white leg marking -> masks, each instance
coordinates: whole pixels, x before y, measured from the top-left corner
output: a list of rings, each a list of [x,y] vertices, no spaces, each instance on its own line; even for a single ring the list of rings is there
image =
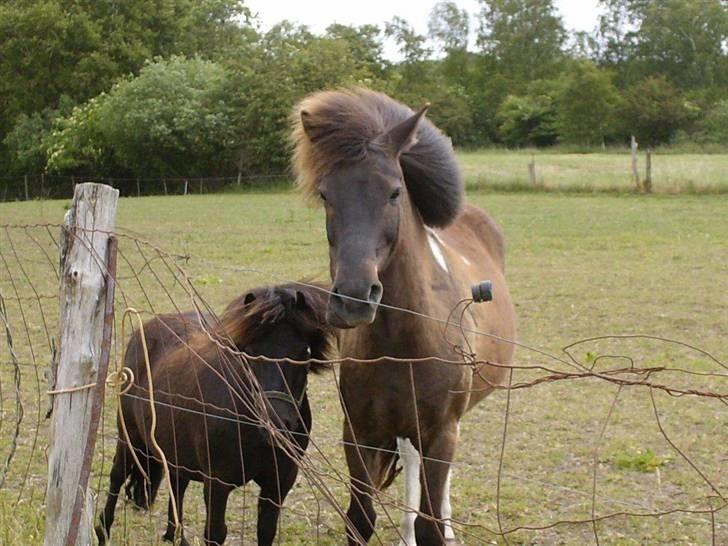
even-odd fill
[[[454,540],[455,537],[453,529],[450,523],[452,516],[452,509],[450,501],[450,490],[452,467],[449,467],[444,488],[444,493],[442,499],[441,516],[445,523],[444,534],[444,538],[447,540]]]
[[[397,437],[397,444],[399,453],[403,466],[405,482],[405,504],[407,509],[402,516],[400,529],[400,533],[403,537],[400,541],[399,546],[416,546],[415,531],[414,525],[420,505],[421,488],[420,481],[420,468],[421,460],[420,455],[409,439],[401,438]]]
[[[451,524],[452,514],[452,508],[450,500],[450,491],[452,470],[452,466],[449,466],[444,488],[444,493],[442,498],[441,513],[441,518],[445,521],[444,536],[445,540],[454,540],[455,538],[454,531]],[[460,427],[460,423],[457,423],[456,434],[459,440]]]

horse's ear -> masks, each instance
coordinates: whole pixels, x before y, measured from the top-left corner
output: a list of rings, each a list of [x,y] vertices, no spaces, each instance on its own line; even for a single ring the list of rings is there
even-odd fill
[[[256,300],[256,296],[253,292],[249,292],[251,293],[246,294],[243,301],[244,305],[247,305],[251,303]]]
[[[408,118],[392,128],[380,137],[384,145],[396,156],[405,151],[415,144],[417,130],[420,123],[430,106],[430,103],[426,103],[420,110]]]
[[[309,138],[312,139],[314,130],[312,122],[310,113],[305,110],[301,110],[300,115],[301,125],[304,131]]]

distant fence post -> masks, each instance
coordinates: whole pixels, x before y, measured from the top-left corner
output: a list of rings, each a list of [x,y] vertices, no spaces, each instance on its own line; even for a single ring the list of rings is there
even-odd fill
[[[630,147],[631,151],[632,167],[633,178],[637,191],[641,191],[640,178],[638,168],[638,158],[637,156],[638,144],[634,135],[631,138],[631,143]]]
[[[645,179],[643,183],[643,188],[646,193],[652,193],[652,160],[651,162],[652,155],[651,150],[648,148],[646,152],[645,173]]]
[[[137,197],[140,197],[140,181],[138,177],[137,176],[136,181]]]
[[[531,160],[528,164],[529,183],[532,188],[536,186],[536,176],[535,155],[531,155]]]
[[[188,193],[188,181],[189,180],[185,179],[184,184],[184,195],[186,196]]]
[[[94,389],[103,378],[99,377],[101,362],[109,353],[103,338],[110,335],[108,321],[108,290],[112,289],[111,281],[107,282],[107,254],[112,237],[119,191],[106,185],[86,183],[75,186],[72,209],[66,214],[61,237],[59,340],[54,383],[50,387],[53,397],[48,456],[48,478],[46,502],[45,546],[91,545],[93,504],[88,485],[88,468],[84,471],[84,461],[93,454],[82,457],[93,428],[98,425],[98,415],[94,426],[94,403],[98,404]]]

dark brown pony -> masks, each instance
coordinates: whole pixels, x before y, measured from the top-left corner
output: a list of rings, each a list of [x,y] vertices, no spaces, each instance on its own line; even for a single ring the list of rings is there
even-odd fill
[[[194,313],[158,316],[143,325],[151,367],[157,421],[155,438],[167,460],[180,523],[182,519],[184,493],[190,481],[203,481],[206,510],[205,544],[222,544],[226,538],[225,511],[229,492],[253,479],[259,485],[257,543],[271,545],[276,533],[280,507],[298,475],[297,461],[308,445],[312,419],[306,388],[308,370],[319,371],[324,365],[315,362],[295,364],[281,359],[304,361],[312,359],[326,360],[330,355],[331,335],[324,325],[326,301],[317,288],[291,285],[257,289],[231,303],[218,321],[213,316]],[[146,509],[153,502],[163,477],[163,466],[151,440],[149,386],[140,331],[135,332],[128,343],[125,364],[136,376],[134,387],[121,399],[118,440],[111,475],[109,496],[96,534],[103,545],[113,523],[116,500],[125,481],[128,496],[139,506]],[[176,531],[173,502],[170,498],[168,527],[163,539],[174,541]],[[145,479],[131,453],[132,448],[149,480]],[[126,425],[131,446],[125,440],[121,419]]]
[[[330,323],[345,329],[340,335],[340,356],[352,358],[341,368],[341,392],[347,416],[344,426],[346,456],[351,476],[348,535],[349,543],[367,542],[374,532],[376,516],[371,496],[390,482],[396,460],[389,451],[398,448],[407,481],[406,504],[419,512],[404,514],[401,532],[403,541],[410,545],[440,545],[453,538],[449,499],[450,463],[454,458],[461,417],[504,379],[506,368],[484,364],[475,367],[442,363],[440,359],[464,361],[459,347],[474,352],[478,360],[507,365],[512,361],[513,345],[499,340],[515,338],[514,311],[504,275],[504,239],[498,226],[484,211],[463,203],[463,182],[449,140],[424,117],[427,106],[416,113],[385,95],[362,89],[318,92],[304,99],[295,110],[293,122],[294,168],[299,186],[308,197],[324,202],[333,290],[327,312]],[[494,298],[490,304],[470,307],[463,315],[464,337],[451,328],[446,342],[442,324],[422,315],[445,320],[458,302],[469,297],[472,284],[485,279],[493,280]],[[385,359],[381,364],[358,363],[354,360],[379,358],[426,359],[412,364]],[[408,314],[383,305],[414,311]],[[493,335],[474,335],[475,330]]]

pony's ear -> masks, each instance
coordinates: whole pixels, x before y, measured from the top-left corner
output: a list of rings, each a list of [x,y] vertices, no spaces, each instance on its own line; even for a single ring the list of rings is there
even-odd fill
[[[253,292],[249,292],[251,293],[246,294],[243,301],[244,305],[247,305],[251,303],[256,300],[256,296]]]
[[[308,305],[305,295],[302,291],[296,290],[295,297],[295,302],[296,308],[301,309],[305,309]]]
[[[404,152],[416,143],[416,135],[418,127],[425,114],[430,107],[430,103],[426,103],[419,111],[397,125],[390,129],[380,137],[382,143],[396,156]]]

